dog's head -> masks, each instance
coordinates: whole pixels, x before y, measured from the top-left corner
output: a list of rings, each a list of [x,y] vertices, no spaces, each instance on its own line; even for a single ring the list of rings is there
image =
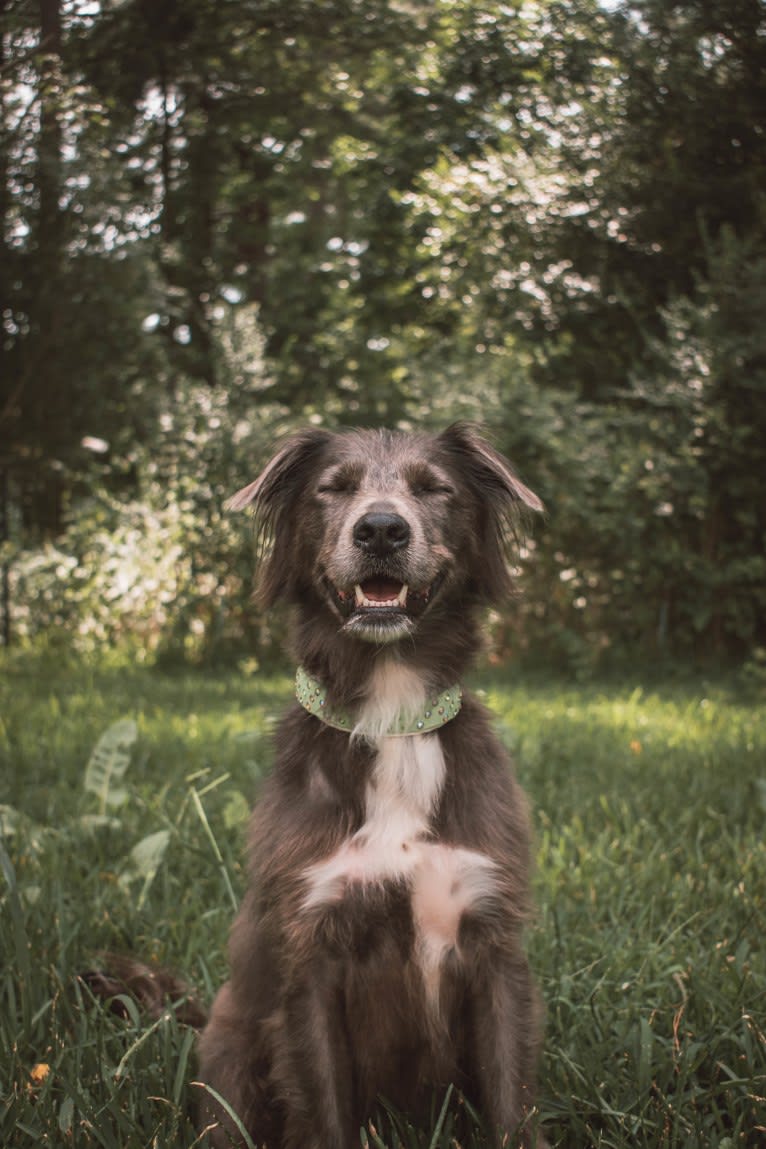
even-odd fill
[[[257,480],[237,493],[228,504],[234,510],[253,504],[261,533],[271,546],[260,573],[260,597],[265,606],[281,599],[331,614],[344,634],[383,645],[410,636],[447,608],[469,610],[472,605],[498,602],[511,588],[507,551],[524,510],[542,510],[542,503],[517,477],[508,462],[468,424],[458,423],[437,435],[362,430],[336,433],[311,428],[288,438]]]

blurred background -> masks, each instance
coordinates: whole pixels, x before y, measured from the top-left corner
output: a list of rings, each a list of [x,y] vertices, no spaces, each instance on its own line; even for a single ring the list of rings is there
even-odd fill
[[[0,306],[0,643],[89,652],[117,646],[149,661],[206,663],[266,657],[280,646],[283,623],[259,616],[251,602],[253,555],[247,517],[224,515],[224,498],[255,476],[280,434],[299,424],[441,427],[454,418],[479,419],[549,510],[520,556],[524,590],[507,618],[492,618],[492,659],[537,661],[578,673],[617,664],[743,665],[766,675],[766,9],[761,0],[493,2],[425,0],[0,0]]]

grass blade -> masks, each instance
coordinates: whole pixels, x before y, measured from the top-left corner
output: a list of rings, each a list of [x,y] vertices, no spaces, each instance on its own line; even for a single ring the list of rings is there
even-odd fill
[[[29,1026],[31,1019],[31,1005],[30,990],[32,982],[32,973],[29,944],[26,928],[25,917],[18,890],[15,868],[0,839],[0,868],[3,872],[8,888],[9,907],[12,921],[14,950],[19,977],[23,1019],[25,1028]]]
[[[438,1142],[446,1116],[449,1104],[454,1087],[451,1083],[446,1090],[445,1096],[429,1147],[429,1149],[437,1149]]]

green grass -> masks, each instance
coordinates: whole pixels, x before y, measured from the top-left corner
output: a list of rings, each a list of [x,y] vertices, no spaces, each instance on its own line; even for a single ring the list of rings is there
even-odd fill
[[[537,831],[537,914],[528,945],[549,1013],[539,1102],[552,1147],[752,1149],[766,1143],[766,712],[723,687],[675,686],[644,692],[634,687],[524,683],[499,675],[481,680],[532,803]],[[225,944],[234,901],[243,888],[242,851],[247,803],[269,761],[269,729],[290,694],[287,676],[185,673],[169,676],[141,667],[81,664],[29,655],[5,659],[0,705],[0,869],[0,1145],[14,1146],[192,1147],[197,1139],[189,1113],[195,1097],[193,1036],[170,1017],[152,1026],[134,1012],[127,1023],[92,1005],[74,977],[102,947],[133,950],[184,972],[207,1000],[225,975]],[[138,732],[125,776],[100,793],[84,787],[86,767],[98,738],[115,720],[134,718]],[[443,1147],[453,1144],[455,1104],[443,1112],[437,1098],[432,1128],[416,1132],[393,1116],[368,1133],[369,1145]]]

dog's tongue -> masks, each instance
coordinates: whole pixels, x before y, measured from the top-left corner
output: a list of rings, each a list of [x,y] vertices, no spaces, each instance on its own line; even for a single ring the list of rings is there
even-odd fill
[[[371,601],[380,602],[390,601],[396,599],[399,595],[402,589],[403,584],[395,580],[384,578],[373,578],[364,581],[360,586],[366,598]]]

